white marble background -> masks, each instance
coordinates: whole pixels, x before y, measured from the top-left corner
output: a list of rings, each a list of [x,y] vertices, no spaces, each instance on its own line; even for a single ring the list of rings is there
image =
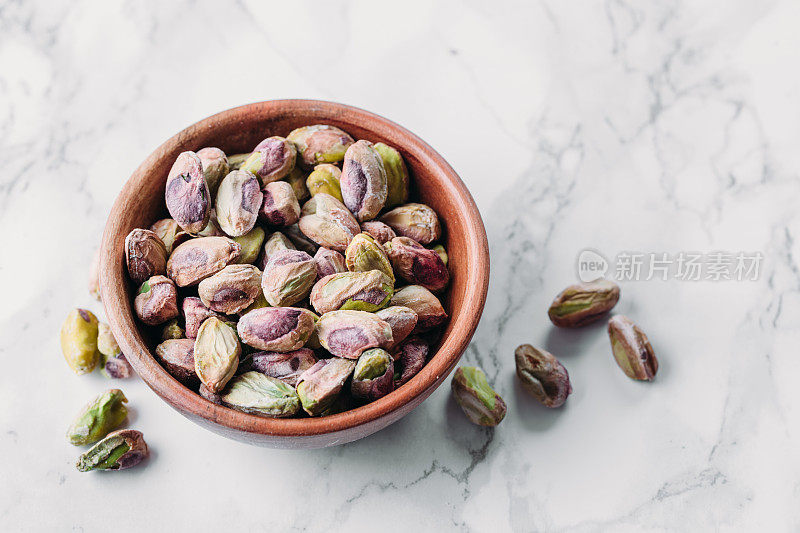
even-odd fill
[[[4,530],[128,531],[133,530],[398,531],[797,530],[800,526],[800,357],[798,353],[800,306],[800,179],[800,4],[791,1],[371,2],[7,2],[0,2],[0,290],[0,522]],[[154,455],[144,467],[118,474],[79,474],[72,465],[80,450],[65,443],[64,429],[80,404],[111,384],[99,375],[78,378],[64,365],[56,338],[67,309],[80,305],[101,311],[85,291],[87,265],[117,191],[140,161],[167,137],[200,118],[242,103],[286,97],[322,98],[360,106],[406,125],[443,154],[470,187],[484,217],[492,250],[492,282],[483,320],[462,362],[482,366],[509,406],[508,418],[494,431],[470,426],[449,397],[449,382],[405,420],[361,442],[331,449],[297,452],[254,448],[205,432],[170,409],[138,380],[121,383],[133,409],[132,425],[145,433]],[[614,365],[603,324],[568,334],[553,330],[544,314],[551,298],[575,277],[575,256],[586,246],[605,252],[760,251],[765,257],[756,282],[625,282],[618,310],[636,319],[649,335],[663,366],[654,384],[632,382]],[[514,380],[513,349],[525,341],[551,349],[570,370],[575,391],[563,409],[547,410],[526,397]]]

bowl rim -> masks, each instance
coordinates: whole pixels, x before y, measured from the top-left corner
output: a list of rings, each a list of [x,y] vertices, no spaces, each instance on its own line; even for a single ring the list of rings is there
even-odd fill
[[[412,402],[419,396],[425,397],[444,380],[456,365],[469,343],[480,320],[485,304],[489,281],[489,253],[487,235],[479,210],[465,184],[442,156],[415,134],[393,121],[363,109],[335,102],[304,99],[284,99],[256,102],[231,108],[207,117],[189,126],[162,143],[142,162],[123,186],[113,205],[103,233],[100,270],[102,299],[108,321],[124,353],[142,380],[164,401],[180,412],[202,418],[221,426],[246,433],[283,437],[296,437],[329,434],[364,425],[382,418]],[[421,371],[405,384],[383,398],[351,410],[323,417],[295,418],[270,418],[242,412],[211,402],[178,382],[156,360],[137,329],[133,335],[116,334],[133,320],[132,304],[111,288],[127,282],[123,261],[118,260],[120,251],[110,249],[113,234],[120,229],[111,214],[121,211],[126,200],[134,195],[139,181],[144,180],[153,164],[176,145],[184,144],[198,131],[211,128],[220,121],[239,120],[243,114],[256,109],[261,113],[284,111],[290,107],[346,114],[356,117],[358,122],[377,124],[402,136],[408,149],[425,165],[435,168],[447,178],[448,194],[469,222],[464,245],[468,252],[465,259],[468,280],[461,304],[471,306],[474,312],[461,314],[459,322],[453,323],[438,349]]]

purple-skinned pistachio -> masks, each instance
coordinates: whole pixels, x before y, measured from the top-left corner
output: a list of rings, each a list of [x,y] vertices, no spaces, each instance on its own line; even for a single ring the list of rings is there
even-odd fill
[[[384,396],[394,390],[394,362],[390,354],[381,348],[374,348],[365,351],[361,354],[355,367],[351,384],[351,392],[354,397],[363,401],[372,402]]]
[[[216,196],[221,180],[229,173],[230,169],[227,156],[221,149],[214,147],[207,147],[198,151],[197,155],[200,159],[202,166],[204,176],[212,199]]]
[[[317,268],[317,280],[329,275],[337,273],[346,272],[347,269],[344,256],[338,252],[324,247],[320,247],[314,256],[314,260]]]
[[[348,245],[345,252],[345,262],[348,270],[352,272],[367,272],[373,270],[379,270],[388,276],[394,284],[395,278],[392,265],[383,246],[376,241],[372,236],[366,233],[358,233],[351,241]]]
[[[361,222],[375,218],[384,207],[388,194],[387,178],[382,159],[369,141],[359,140],[348,148],[344,160],[340,183],[344,204],[356,217]]]
[[[300,206],[295,194],[290,184],[284,181],[279,181],[270,183],[263,187],[263,201],[259,211],[259,219],[263,222],[273,226],[286,226],[294,224],[299,220],[300,212]]]
[[[341,202],[343,202],[340,183],[341,171],[338,167],[332,164],[327,163],[316,166],[306,180],[306,185],[312,197],[317,194],[322,193],[326,193],[332,196]]]
[[[168,175],[166,184],[165,195],[166,205],[171,217],[187,232],[196,233],[202,230],[207,224],[211,208],[211,201],[210,192],[204,174],[201,160],[194,152],[188,151],[180,154],[173,165]]]
[[[357,222],[345,205],[326,193],[319,193],[306,203],[301,210],[301,217],[298,224],[302,233],[317,244],[340,252],[344,252],[351,239],[361,231]]]
[[[390,302],[390,306],[403,306],[411,308],[418,316],[417,324],[414,330],[415,333],[425,332],[438,326],[445,322],[448,316],[437,297],[424,287],[417,285],[410,285],[400,289],[394,293]]]
[[[317,361],[313,351],[307,348],[302,348],[297,350],[289,352],[257,352],[252,354],[249,366],[250,369],[281,380],[293,386],[297,385],[299,376],[306,370],[315,364]]]
[[[165,218],[154,223],[150,228],[161,240],[165,247],[167,254],[171,253],[175,245],[176,236],[183,231],[182,230],[176,221],[170,218]]]
[[[437,215],[433,209],[426,205],[417,203],[409,203],[393,209],[382,216],[380,220],[392,228],[398,236],[408,237],[421,244],[426,245],[439,239],[441,235],[441,226]]]
[[[95,470],[108,470],[112,471],[126,469],[137,465],[148,456],[149,450],[141,432],[129,428],[112,432],[79,457],[75,467],[80,471],[85,472]]]
[[[152,276],[165,274],[167,262],[167,251],[165,245],[155,233],[149,230],[139,229],[134,229],[127,236],[125,240],[125,253],[127,269],[131,280],[140,284]]]
[[[184,242],[174,249],[167,263],[167,275],[180,287],[184,287],[197,284],[204,279],[218,272],[228,265],[236,262],[240,256],[241,248],[239,244],[225,237],[201,237]]]
[[[544,350],[537,349],[529,344],[522,344],[515,351],[516,373],[524,389],[545,406],[555,408],[563,405],[572,390],[568,372],[555,356]]]
[[[388,192],[385,207],[389,208],[406,203],[408,201],[409,189],[409,176],[408,171],[401,155],[396,149],[383,143],[376,143],[373,147],[380,157],[383,163],[387,178],[387,186]]]
[[[373,220],[369,221],[361,222],[361,231],[370,234],[376,241],[382,245],[389,241],[397,236],[393,229],[386,224],[377,220]]]
[[[406,383],[418,373],[426,364],[430,349],[430,345],[422,339],[418,337],[410,337],[401,343],[394,351],[395,366],[395,385],[398,387]]]
[[[169,339],[164,341],[156,347],[155,352],[156,357],[168,373],[172,375],[175,379],[187,386],[191,386],[199,383],[199,379],[195,372],[194,348],[195,344],[194,339]]]
[[[229,173],[220,184],[216,199],[216,208],[217,224],[226,234],[232,237],[239,237],[251,231],[255,225],[264,196],[261,190],[258,180],[249,172],[239,170]]]
[[[289,239],[296,249],[303,251],[313,256],[321,245],[312,240],[302,232],[298,223],[284,228],[282,230],[283,235]],[[302,216],[302,209],[301,211],[301,218]]]
[[[492,427],[498,425],[504,418],[507,410],[505,402],[490,386],[484,373],[481,369],[474,367],[460,367],[456,371],[451,382],[452,393],[456,401],[470,421],[478,425]]]
[[[177,293],[174,281],[164,276],[158,275],[150,278],[142,284],[134,301],[134,308],[138,318],[147,325],[158,325],[178,316],[177,299]]]
[[[376,316],[387,322],[391,326],[393,337],[393,342],[390,348],[398,345],[413,331],[416,326],[418,319],[417,313],[408,307],[400,306],[392,306],[375,312]]]
[[[320,344],[333,355],[349,359],[357,359],[363,351],[372,348],[388,348],[393,342],[391,326],[373,313],[349,310],[327,312],[321,316],[317,322],[316,329]]]
[[[659,364],[652,347],[645,333],[633,322],[628,318],[622,315],[615,315],[608,321],[608,332],[611,343],[613,354],[618,365],[629,378],[642,381],[653,381],[658,370]]]
[[[337,310],[353,310],[373,312],[387,305],[393,293],[393,281],[382,272],[377,270],[367,272],[348,272],[333,274],[325,277],[316,282],[311,290],[310,299],[311,304],[319,314]]]
[[[285,177],[294,169],[297,155],[296,145],[282,137],[274,136],[265,139],[258,144],[254,150],[240,168],[244,171],[249,171],[260,179],[262,186],[281,179]]]
[[[396,237],[383,246],[394,269],[403,279],[412,284],[420,285],[434,292],[444,289],[449,282],[449,272],[437,251],[427,249],[409,237]]]
[[[305,309],[290,307],[268,307],[253,310],[242,316],[237,325],[237,329],[239,336],[244,343],[259,350],[282,352],[288,352],[300,349],[308,339],[314,329],[316,318],[315,314]]]
[[[579,327],[597,320],[612,309],[618,301],[620,296],[620,288],[616,283],[601,278],[590,282],[570,285],[557,295],[553,301],[548,311],[548,315],[552,323],[559,327]]]
[[[264,270],[261,280],[261,288],[266,299],[269,304],[276,307],[290,306],[302,301],[308,296],[315,281],[317,273],[316,264],[311,256],[305,252],[297,250],[284,250],[272,254]]]
[[[241,349],[241,345],[235,328],[219,319],[211,317],[203,322],[194,343],[195,372],[203,384],[211,391],[217,393],[223,390],[228,381],[233,377],[238,366]]]
[[[205,319],[213,316],[218,318],[222,318],[222,316],[208,308],[199,297],[185,297],[182,303],[182,310],[184,317],[186,338],[191,339],[195,339],[200,326]]]
[[[356,365],[356,361],[334,357],[329,359],[321,359],[301,375],[298,380],[297,392],[303,408],[310,416],[322,416],[333,406],[340,394],[345,383],[352,373]]]
[[[227,266],[212,276],[201,281],[198,287],[198,293],[203,304],[211,310],[227,314],[237,313],[251,304],[261,292],[261,271],[253,265],[241,264],[236,264]]]
[[[347,150],[354,142],[352,137],[337,127],[326,125],[312,125],[293,130],[286,138],[297,146],[300,163],[307,168],[311,168],[320,163],[335,163],[343,159]]]
[[[265,242],[262,250],[256,263],[259,268],[263,271],[270,258],[274,253],[285,250],[296,250],[295,246],[287,236],[281,232],[277,231],[269,235]]]

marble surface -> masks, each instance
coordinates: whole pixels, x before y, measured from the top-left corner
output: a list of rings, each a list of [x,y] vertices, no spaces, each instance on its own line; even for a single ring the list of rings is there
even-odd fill
[[[794,530],[800,528],[800,390],[797,386],[800,303],[800,180],[800,74],[800,4],[788,1],[543,2],[404,2],[402,6],[369,2],[44,2],[0,1],[0,284],[0,361],[0,524],[10,530],[128,531],[133,530],[405,531]],[[65,366],[56,340],[67,309],[79,305],[102,311],[85,291],[87,266],[117,191],[139,162],[167,137],[200,118],[242,103],[284,97],[322,98],[360,106],[402,123],[438,149],[470,187],[485,220],[492,251],[491,287],[483,319],[462,363],[481,366],[508,404],[508,417],[495,431],[470,425],[450,398],[448,382],[410,416],[368,439],[331,449],[297,452],[253,448],[206,432],[167,407],[136,378],[121,384],[132,405],[131,425],[144,431],[154,453],[145,466],[119,474],[80,474],[72,467],[79,450],[64,442],[65,427],[82,402],[111,384],[98,374],[77,378]],[[576,279],[577,254],[588,247],[613,262],[623,253],[762,253],[758,280],[625,280],[618,308],[646,330],[662,364],[655,383],[633,383],[615,367],[603,323],[576,331],[554,330],[544,312],[557,291]],[[563,409],[547,410],[525,395],[514,379],[513,349],[525,341],[548,349],[563,359],[575,389]]]

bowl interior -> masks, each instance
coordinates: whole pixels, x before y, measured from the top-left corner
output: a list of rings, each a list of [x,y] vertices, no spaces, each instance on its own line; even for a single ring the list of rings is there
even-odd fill
[[[452,369],[468,344],[482,312],[488,285],[488,249],[484,227],[472,197],[456,174],[438,154],[413,134],[386,119],[359,109],[328,102],[301,100],[285,100],[251,104],[223,112],[196,123],[162,144],[134,173],[124,187],[112,209],[105,231],[101,256],[101,282],[103,300],[109,322],[123,350],[142,379],[158,394],[182,413],[228,436],[244,440],[258,440],[258,435],[269,436],[274,444],[276,438],[342,434],[353,428],[359,433],[330,438],[322,444],[332,444],[365,436],[405,414],[427,397]],[[151,353],[158,341],[156,330],[139,325],[134,318],[132,299],[135,289],[128,280],[124,260],[124,238],[133,228],[145,228],[167,215],[164,203],[165,179],[176,157],[183,151],[215,146],[230,154],[250,151],[258,142],[271,135],[286,136],[293,128],[317,123],[330,124],[349,132],[354,138],[386,143],[397,148],[403,156],[411,174],[412,200],[428,204],[438,213],[444,229],[443,242],[448,252],[451,283],[441,300],[450,317],[437,350],[422,371],[405,385],[380,400],[347,412],[321,418],[271,419],[239,412],[210,403],[177,381],[160,366]],[[298,446],[304,446],[302,439],[296,439]]]

